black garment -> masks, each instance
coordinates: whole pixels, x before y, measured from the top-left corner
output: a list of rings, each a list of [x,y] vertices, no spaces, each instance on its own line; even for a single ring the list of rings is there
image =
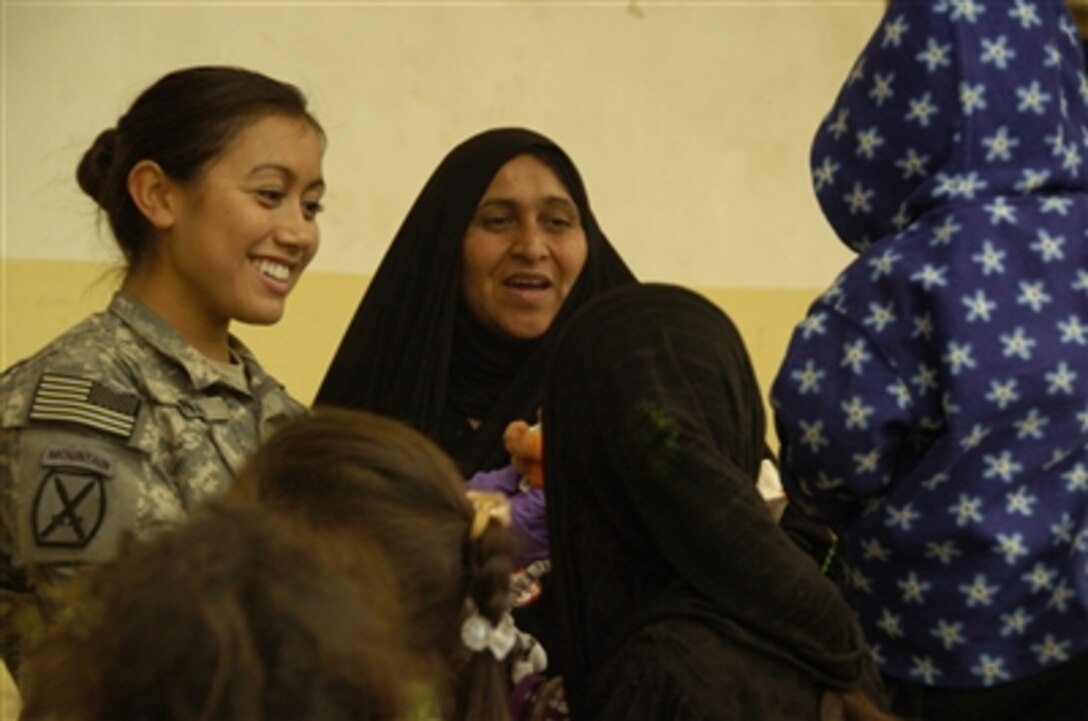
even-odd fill
[[[815,710],[823,688],[850,689],[875,681],[875,670],[854,618],[835,587],[773,521],[755,485],[764,451],[765,423],[760,392],[743,341],[733,324],[716,306],[692,292],[669,286],[647,284],[603,293],[572,319],[557,340],[543,405],[545,468],[554,583],[561,615],[566,691],[573,719],[672,719],[670,704],[683,704],[685,718],[734,719],[719,706],[721,690],[701,682],[739,652],[774,661],[793,680],[732,677],[726,683],[750,687],[752,697],[767,698],[776,683],[792,687],[792,700]],[[625,696],[648,684],[639,677],[659,679],[658,715]],[[744,721],[786,718],[769,709],[761,716],[754,705]],[[652,627],[674,640],[656,645],[645,641]],[[709,632],[693,635],[692,622]]]
[[[887,678],[887,687],[892,703],[892,710],[909,721],[1086,721],[1088,717],[1088,653],[1082,655],[1043,673],[1018,681],[989,688],[961,689],[936,688]]]
[[[556,332],[571,313],[600,291],[635,280],[596,223],[579,172],[564,151],[548,139],[530,130],[509,128],[488,130],[461,143],[442,161],[417,198],[375,274],[319,390],[315,403],[368,410],[407,422],[440,444],[457,462],[464,475],[508,465],[509,457],[502,445],[503,430],[515,418],[535,422],[547,353]],[[506,341],[489,334],[461,306],[462,241],[479,201],[498,170],[513,157],[529,153],[539,158],[554,170],[578,207],[588,244],[588,256],[583,270],[547,334],[532,343]],[[483,422],[476,432],[468,427],[466,413],[478,413]]]
[[[730,642],[705,624],[682,618],[668,618],[647,625],[633,634],[615,655],[615,660],[594,676],[594,687],[589,690],[589,697],[604,701],[596,717],[610,720],[643,721],[655,719],[674,721],[758,720],[767,721],[812,721],[818,718],[822,689],[814,679],[798,672],[782,660]]]

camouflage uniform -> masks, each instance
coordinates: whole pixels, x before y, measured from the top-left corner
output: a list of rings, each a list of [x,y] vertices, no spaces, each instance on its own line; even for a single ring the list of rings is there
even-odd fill
[[[30,629],[18,627],[46,615],[40,590],[78,565],[110,559],[126,530],[142,534],[184,517],[198,502],[221,493],[252,451],[278,422],[304,411],[260,366],[238,339],[230,338],[231,348],[244,367],[244,375],[233,376],[197,352],[168,325],[131,296],[117,292],[106,311],[91,316],[32,357],[13,366],[0,377],[0,579],[0,652],[15,677],[20,637]]]

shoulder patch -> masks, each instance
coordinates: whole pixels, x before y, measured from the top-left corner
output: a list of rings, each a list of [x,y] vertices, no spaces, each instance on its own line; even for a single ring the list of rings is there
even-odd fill
[[[41,378],[32,401],[29,418],[33,420],[65,422],[82,425],[125,438],[131,437],[140,405],[140,398],[134,394],[118,393],[91,379],[52,373],[44,373]]]
[[[88,450],[69,448],[49,448],[43,455],[41,462],[46,471],[35,495],[32,514],[34,540],[38,546],[64,548],[85,548],[96,535],[105,516],[107,499],[104,481],[113,475],[113,463],[108,459]]]

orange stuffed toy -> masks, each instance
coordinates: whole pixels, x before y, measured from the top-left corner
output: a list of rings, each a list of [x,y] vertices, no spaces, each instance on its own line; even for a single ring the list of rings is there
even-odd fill
[[[544,484],[542,463],[543,443],[540,423],[531,426],[523,420],[516,420],[509,424],[504,433],[504,446],[511,456],[511,462],[516,471],[527,480],[530,487],[537,489],[542,488]]]

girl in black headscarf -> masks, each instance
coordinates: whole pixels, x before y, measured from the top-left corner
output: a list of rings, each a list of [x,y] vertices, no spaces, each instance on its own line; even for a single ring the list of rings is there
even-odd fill
[[[316,403],[368,410],[407,422],[435,441],[454,458],[465,478],[476,472],[510,464],[502,440],[504,428],[516,418],[534,423],[540,403],[545,358],[555,332],[572,312],[600,291],[635,279],[598,226],[577,169],[562,149],[546,138],[530,130],[507,128],[489,130],[464,141],[447,155],[422,190],[381,263],[345,335],[317,395]],[[513,336],[483,310],[466,301],[463,281],[466,236],[479,219],[481,200],[499,172],[513,160],[527,154],[549,167],[573,203],[586,245],[585,262],[552,322]]]
[[[566,694],[574,720],[670,719],[814,720],[824,718],[882,718],[862,688],[873,688],[874,668],[851,612],[812,558],[797,548],[775,524],[755,486],[765,448],[765,422],[761,395],[743,341],[729,319],[714,305],[690,291],[660,284],[616,289],[597,298],[569,322],[557,340],[543,405],[544,467],[554,586],[560,608]]]

